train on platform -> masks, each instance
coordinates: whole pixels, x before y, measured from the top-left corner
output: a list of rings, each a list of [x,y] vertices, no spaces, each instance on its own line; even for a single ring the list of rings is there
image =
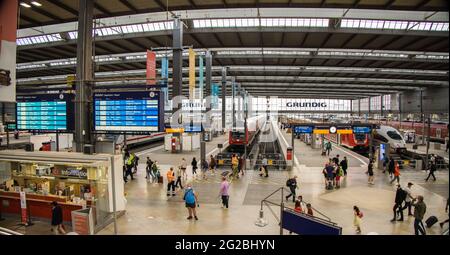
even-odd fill
[[[247,124],[247,129],[246,127],[245,131],[243,127],[233,129],[233,130],[229,131],[229,145],[232,146],[244,146],[242,145],[248,146],[252,144],[255,138],[263,126],[266,121],[266,115],[261,115],[249,118],[248,117]]]
[[[396,129],[404,131],[411,137],[410,141],[414,142],[413,137],[418,136],[422,136],[424,131],[424,127],[423,122],[407,121],[388,121],[385,125],[391,126]],[[449,136],[449,123],[430,123],[430,142],[445,143]],[[428,134],[428,123],[425,124],[425,136],[429,135]]]

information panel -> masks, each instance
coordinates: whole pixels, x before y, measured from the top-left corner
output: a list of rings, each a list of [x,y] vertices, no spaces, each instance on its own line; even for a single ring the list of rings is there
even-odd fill
[[[45,94],[35,95],[17,96],[17,100],[16,113],[17,119],[16,121],[18,130],[28,130],[40,132],[73,132],[74,128],[74,107],[73,102],[74,94]]]
[[[296,134],[308,133],[309,134],[313,133],[313,131],[314,127],[312,126],[294,126],[293,128],[293,132]]]
[[[136,91],[134,92],[120,92],[94,93],[94,121],[95,131],[108,132],[124,132],[131,133],[154,132],[164,132],[164,108],[160,91]]]
[[[361,133],[366,134],[371,133],[371,129],[372,130],[370,126],[353,126],[353,133]]]

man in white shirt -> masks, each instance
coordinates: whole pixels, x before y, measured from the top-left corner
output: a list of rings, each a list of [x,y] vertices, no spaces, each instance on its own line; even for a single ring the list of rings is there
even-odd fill
[[[411,205],[412,201],[414,198],[412,194],[412,192],[411,188],[413,184],[410,181],[405,189],[403,190],[407,193],[405,201],[405,205],[401,210],[408,208],[408,216],[413,216],[412,212],[411,211]]]

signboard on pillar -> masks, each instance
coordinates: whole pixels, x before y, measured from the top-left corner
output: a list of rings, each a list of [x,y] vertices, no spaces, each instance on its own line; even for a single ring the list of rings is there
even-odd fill
[[[163,81],[163,86],[162,91],[164,95],[164,103],[167,104],[169,99],[168,98],[168,68],[169,62],[167,57],[163,57],[161,61],[161,77]]]
[[[147,85],[155,85],[156,83],[156,53],[152,51],[147,50],[146,59],[146,73]]]
[[[0,82],[0,102],[15,102],[16,96],[16,45],[17,23],[18,4],[17,1],[0,1],[0,69],[5,71],[3,73],[9,72],[8,78],[4,79],[11,81],[4,84]]]
[[[203,94],[204,80],[203,82],[204,76],[204,72],[203,68],[204,66],[203,61],[203,57],[201,56],[199,56],[199,93],[198,91],[199,97],[197,98],[201,99],[203,98]]]
[[[27,224],[27,208],[26,197],[26,193],[22,191],[20,193],[20,197],[21,215],[21,221],[23,224]]]
[[[192,48],[190,48],[189,51],[189,97],[190,99],[194,99],[195,97],[195,82],[196,78],[195,73],[195,58],[196,54]]]

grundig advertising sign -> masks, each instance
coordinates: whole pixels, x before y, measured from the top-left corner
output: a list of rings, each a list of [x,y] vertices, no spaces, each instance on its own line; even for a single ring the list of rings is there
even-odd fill
[[[53,169],[52,170],[52,174],[56,176],[67,177],[73,177],[77,178],[86,179],[87,177],[87,170],[86,168],[78,169],[59,169],[55,168]]]
[[[326,108],[327,106],[328,105],[324,102],[287,102],[286,105],[288,107],[305,108],[309,107],[316,108]]]

